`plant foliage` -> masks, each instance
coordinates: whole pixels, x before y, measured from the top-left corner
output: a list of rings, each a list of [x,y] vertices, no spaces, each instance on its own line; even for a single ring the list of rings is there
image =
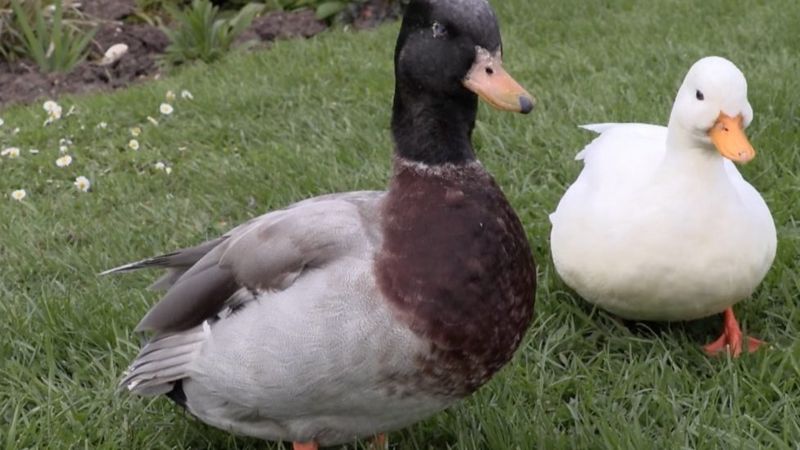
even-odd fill
[[[292,10],[306,8],[310,8],[314,10],[318,19],[323,20],[327,20],[331,19],[337,14],[344,10],[349,4],[357,2],[359,0],[272,0],[269,4],[277,9],[286,10]]]
[[[166,51],[165,57],[168,62],[175,65],[197,60],[201,60],[208,63],[219,59],[229,50],[236,37],[250,25],[257,14],[265,8],[262,4],[252,3],[247,4],[231,18],[221,18],[219,12],[219,8],[211,4],[210,0],[194,0],[188,8],[181,10],[172,5],[164,4],[170,14],[176,27],[172,28],[161,27],[171,42]]]
[[[40,1],[30,2],[35,6],[27,11],[18,0],[10,0],[15,19],[13,23],[17,29],[8,31],[19,39],[21,52],[35,61],[41,71],[46,73],[55,72],[65,73],[70,71],[86,57],[88,45],[96,32],[96,28],[85,30],[64,20],[63,0],[57,0],[50,7],[44,8]],[[5,53],[11,53],[11,49],[7,49]]]

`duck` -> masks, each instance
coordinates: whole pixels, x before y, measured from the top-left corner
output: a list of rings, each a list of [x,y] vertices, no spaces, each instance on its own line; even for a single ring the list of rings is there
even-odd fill
[[[193,246],[108,270],[104,275],[154,267],[167,270],[151,287],[167,291],[134,328],[148,338],[119,383],[124,389],[141,396],[166,396],[204,423],[230,432],[270,441],[292,442],[293,450],[310,450],[372,438],[379,447],[386,445],[386,432],[403,428],[443,410],[476,391],[512,358],[533,318],[536,270],[529,241],[517,214],[494,179],[477,158],[471,140],[480,97],[498,110],[529,114],[535,99],[504,70],[500,30],[494,10],[486,0],[412,0],[407,6],[395,48],[395,88],[391,124],[394,143],[393,170],[386,191],[355,191],[313,197],[249,220],[217,238]]]
[[[743,334],[731,307],[750,296],[765,277],[775,257],[777,242],[775,225],[769,209],[759,192],[741,176],[734,163],[747,163],[755,157],[755,151],[744,131],[753,119],[753,109],[748,101],[746,77],[734,63],[722,57],[707,56],[693,63],[677,93],[667,126],[636,123],[602,123],[583,126],[599,135],[575,157],[585,165],[573,184],[569,186],[551,216],[551,252],[554,266],[561,279],[585,300],[622,318],[639,321],[688,321],[723,313],[723,329],[719,338],[703,348],[710,356],[727,353],[738,357],[743,350],[754,352],[764,342]]]

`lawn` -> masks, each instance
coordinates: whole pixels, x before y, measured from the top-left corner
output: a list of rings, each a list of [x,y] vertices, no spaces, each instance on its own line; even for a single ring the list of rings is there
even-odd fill
[[[539,265],[536,319],[514,361],[478,394],[447,411],[389,437],[396,449],[798,448],[800,441],[800,311],[795,305],[800,291],[800,58],[800,10],[794,1],[559,1],[495,0],[504,35],[507,69],[540,100],[532,116],[501,114],[482,105],[475,135],[476,151],[507,193],[525,225]],[[1,111],[0,147],[20,147],[19,158],[0,157],[0,441],[5,448],[262,449],[265,444],[206,427],[163,398],[138,399],[116,389],[118,380],[139,346],[132,329],[158,295],[144,290],[155,272],[100,279],[96,273],[124,262],[200,242],[248,218],[313,195],[339,191],[384,188],[390,169],[389,117],[392,93],[392,56],[397,23],[369,32],[332,31],[309,41],[282,42],[265,51],[233,54],[217,65],[189,67],[163,79],[116,93],[58,99],[66,116],[44,128],[42,103]],[[548,253],[549,214],[581,166],[572,158],[592,137],[576,125],[606,120],[665,123],[681,78],[696,59],[713,53],[732,59],[748,77],[755,119],[748,132],[759,156],[741,171],[765,198],[775,218],[779,240],[778,257],[762,286],[736,309],[746,331],[771,343],[768,349],[736,360],[706,358],[699,346],[717,336],[719,318],[683,324],[628,327],[589,307],[556,278]],[[195,99],[176,98],[172,115],[158,112],[167,91],[189,90]],[[60,138],[71,139],[67,151],[74,159],[68,167],[56,167]],[[129,149],[130,127],[141,127],[139,151]],[[86,176],[93,185],[86,194],[72,186],[76,176]],[[9,193],[23,187],[28,193],[23,202],[12,200]],[[173,172],[156,168],[161,161]]]

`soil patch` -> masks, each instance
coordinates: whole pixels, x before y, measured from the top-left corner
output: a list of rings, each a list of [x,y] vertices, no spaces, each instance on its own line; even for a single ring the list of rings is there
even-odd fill
[[[118,89],[139,81],[156,77],[162,70],[157,60],[169,44],[167,36],[157,27],[141,23],[128,23],[135,11],[135,0],[88,0],[83,2],[83,13],[100,21],[100,26],[91,45],[89,57],[69,74],[41,74],[33,62],[24,60],[12,62],[0,61],[0,108],[15,103],[27,103],[44,98],[55,98],[61,94]],[[259,17],[236,41],[241,43],[251,41],[268,43],[278,39],[309,38],[327,29],[326,22],[318,21],[309,9],[289,12],[278,11]],[[374,27],[385,21],[399,17],[399,2],[390,0],[370,0],[348,8],[344,15],[344,21],[359,29]],[[121,59],[109,65],[98,65],[99,60],[108,48],[121,42],[128,46],[128,51]]]

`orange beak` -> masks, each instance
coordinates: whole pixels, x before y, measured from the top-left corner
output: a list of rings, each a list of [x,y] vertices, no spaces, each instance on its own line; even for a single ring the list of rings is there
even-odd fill
[[[711,140],[721,155],[735,162],[746,163],[753,159],[756,153],[746,136],[743,130],[743,119],[742,114],[732,118],[721,112],[719,117],[708,133]]]
[[[493,55],[483,48],[477,49],[475,62],[463,82],[464,86],[497,109],[506,111],[519,112],[526,114],[531,112],[535,103],[534,98],[508,74],[502,67],[502,59],[499,53]]]

